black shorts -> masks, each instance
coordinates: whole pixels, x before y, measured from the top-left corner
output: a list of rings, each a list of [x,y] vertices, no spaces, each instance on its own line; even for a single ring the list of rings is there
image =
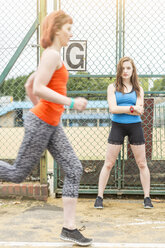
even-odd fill
[[[115,122],[112,121],[112,126],[108,139],[108,143],[113,144],[119,145],[123,144],[125,135],[126,136],[128,136],[129,143],[133,145],[140,145],[145,144],[144,134],[143,131],[141,122],[128,124],[124,124]]]

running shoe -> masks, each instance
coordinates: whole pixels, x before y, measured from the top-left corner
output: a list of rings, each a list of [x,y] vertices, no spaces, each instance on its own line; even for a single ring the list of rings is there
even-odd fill
[[[151,198],[149,197],[145,197],[144,200],[144,208],[148,209],[153,208],[153,203],[152,205]]]
[[[103,198],[99,196],[97,196],[94,206],[94,208],[102,209],[103,207]]]
[[[60,237],[62,240],[66,241],[70,241],[75,243],[81,246],[87,246],[91,244],[92,243],[92,239],[86,238],[82,235],[78,229],[70,230],[66,228],[63,227]]]

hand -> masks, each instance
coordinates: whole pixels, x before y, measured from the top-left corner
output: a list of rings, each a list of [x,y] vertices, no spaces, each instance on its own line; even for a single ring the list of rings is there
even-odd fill
[[[134,108],[134,110],[138,113],[136,114],[142,115],[144,113],[144,109],[142,105],[136,105]]]
[[[28,78],[25,84],[25,86],[26,92],[30,99],[34,105],[37,105],[39,101],[40,100],[38,96],[36,96],[33,94],[33,90],[34,78],[35,78],[36,72],[33,72]]]
[[[79,111],[83,111],[86,107],[88,102],[85,98],[81,97],[78,97],[74,99],[75,101],[74,105],[74,109],[78,110]]]

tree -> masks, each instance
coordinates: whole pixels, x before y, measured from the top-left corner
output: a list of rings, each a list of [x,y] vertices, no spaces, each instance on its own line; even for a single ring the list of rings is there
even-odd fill
[[[143,88],[144,91],[149,91],[149,79],[147,78],[139,78],[140,83],[142,88]]]
[[[27,79],[30,74],[25,76],[20,76],[14,79],[14,78],[9,79],[4,81],[0,88],[0,91],[1,95],[8,96],[13,96],[13,100],[16,101],[24,101],[26,95],[25,90],[25,89],[24,85]]]
[[[151,89],[151,91],[165,91],[165,78],[161,78],[163,79],[157,79],[154,81],[154,85]]]
[[[108,85],[115,81],[115,79],[109,78],[92,78],[88,72],[77,72],[76,76],[77,75],[82,75],[82,77],[70,77],[67,86],[67,90],[72,92],[75,97],[74,91],[81,91],[85,91],[84,96],[88,96],[90,95],[90,91],[97,91],[95,92],[97,93],[92,95],[92,98],[90,96],[90,99],[97,99],[99,97],[100,99],[101,93],[99,94],[96,92],[101,91],[107,91],[107,89]],[[76,93],[76,96],[82,96],[82,93],[80,92],[81,93]],[[85,74],[85,78],[84,76]],[[88,76],[89,74],[89,78]]]
[[[115,79],[109,78],[91,78],[89,72],[77,72],[78,75],[82,75],[82,77],[70,77],[68,81],[67,88],[68,91],[89,91],[87,92],[94,91],[106,91],[109,84],[115,81]],[[20,76],[14,79],[15,78],[11,78],[9,79],[4,81],[2,85],[0,87],[0,91],[1,95],[8,96],[13,96],[14,101],[24,101],[26,94],[25,90],[24,85],[28,77],[31,73],[28,75]],[[82,93],[80,93],[75,96],[82,96]],[[96,94],[95,97],[96,99]]]

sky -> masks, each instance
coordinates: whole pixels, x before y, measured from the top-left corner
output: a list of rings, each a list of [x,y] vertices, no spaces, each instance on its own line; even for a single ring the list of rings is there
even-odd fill
[[[26,34],[29,30],[36,18],[37,9],[36,0],[1,0],[0,9],[0,55],[0,73],[2,72],[19,45]],[[32,47],[33,44],[37,44],[36,39],[36,32],[26,47],[14,66],[8,76],[9,78],[27,74],[36,68],[37,62],[36,52],[36,48]]]
[[[87,70],[90,74],[107,75],[116,73],[116,54],[119,54],[119,50],[116,50],[116,32],[117,28],[116,19],[116,0],[61,0],[61,8],[73,17],[73,40],[87,40]],[[148,74],[165,75],[165,15],[163,10],[165,9],[165,0],[125,0],[125,28],[122,32],[125,38],[125,44],[124,55],[133,58],[137,67],[138,74]],[[2,72],[11,57],[36,18],[36,0],[1,0],[0,11],[0,32],[1,36],[0,41],[0,73]],[[35,45],[37,44],[35,33],[20,57],[7,77],[18,77],[16,76],[27,74],[36,69],[37,65],[37,59],[36,55],[37,49]],[[48,14],[53,10],[53,0],[48,0]]]
[[[135,61],[139,74],[165,74],[164,70],[165,68],[165,15],[163,10],[165,10],[165,0],[125,0],[125,51],[124,55],[132,57]],[[108,0],[99,0],[87,1],[79,0],[78,5],[76,0],[69,1],[67,0],[61,0],[61,8],[68,12],[74,19],[73,33],[75,38],[79,37],[81,39],[87,39],[89,70],[97,72],[101,71],[103,73],[107,74],[115,71],[116,41],[116,1]]]

